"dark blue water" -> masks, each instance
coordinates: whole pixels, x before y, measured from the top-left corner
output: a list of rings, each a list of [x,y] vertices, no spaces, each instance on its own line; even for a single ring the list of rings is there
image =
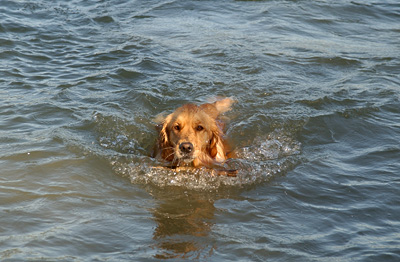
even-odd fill
[[[400,261],[400,3],[393,1],[125,1],[15,1],[1,0],[0,10],[0,261],[155,261],[159,260],[240,261]],[[160,164],[149,156],[157,136],[154,119],[159,113],[167,113],[187,102],[202,103],[214,97],[236,97],[238,102],[226,116],[228,121],[227,135],[235,146],[238,157],[227,164],[238,171],[237,177],[216,177],[203,169],[180,172],[155,168]]]

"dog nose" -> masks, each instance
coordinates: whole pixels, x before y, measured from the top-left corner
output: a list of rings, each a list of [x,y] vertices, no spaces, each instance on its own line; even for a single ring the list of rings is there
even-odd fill
[[[193,144],[189,142],[184,142],[180,144],[179,148],[181,152],[186,153],[187,153],[187,154],[192,152],[193,150]]]

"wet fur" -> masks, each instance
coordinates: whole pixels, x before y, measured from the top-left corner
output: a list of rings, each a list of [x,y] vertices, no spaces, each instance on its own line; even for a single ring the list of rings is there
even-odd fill
[[[184,105],[176,110],[162,121],[157,144],[154,155],[168,162],[171,167],[189,166],[196,167],[204,166],[210,168],[224,163],[229,156],[229,148],[223,132],[223,123],[219,120],[219,116],[223,113],[230,110],[234,100],[226,98],[215,102],[200,105],[190,104]],[[187,145],[191,152],[184,152],[189,150],[183,150],[182,145]]]

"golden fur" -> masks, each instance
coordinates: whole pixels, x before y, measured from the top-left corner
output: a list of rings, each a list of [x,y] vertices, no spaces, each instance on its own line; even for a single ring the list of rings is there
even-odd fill
[[[228,158],[229,148],[224,136],[223,129],[223,124],[219,119],[220,114],[230,110],[231,106],[235,101],[229,98],[226,98],[215,102],[199,105],[187,104],[177,109],[171,114],[166,117],[162,123],[155,152],[155,156],[160,158],[169,162],[172,167],[185,166],[189,166],[198,167],[202,166],[211,167],[222,164]]]

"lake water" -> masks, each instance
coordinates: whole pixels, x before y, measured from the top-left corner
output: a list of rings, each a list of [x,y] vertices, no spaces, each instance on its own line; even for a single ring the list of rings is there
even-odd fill
[[[1,0],[0,12],[0,261],[156,261],[160,260],[205,261],[400,261],[400,2],[396,0],[244,1],[182,1],[166,0],[138,1],[119,0],[101,1],[58,1]],[[226,133],[236,148],[238,157],[228,162],[227,166],[238,169],[237,177],[216,177],[202,169],[180,173],[154,168],[160,164],[150,156],[157,134],[153,120],[157,114],[170,112],[187,102],[202,103],[216,97],[234,97],[239,101],[226,116],[229,120]]]

